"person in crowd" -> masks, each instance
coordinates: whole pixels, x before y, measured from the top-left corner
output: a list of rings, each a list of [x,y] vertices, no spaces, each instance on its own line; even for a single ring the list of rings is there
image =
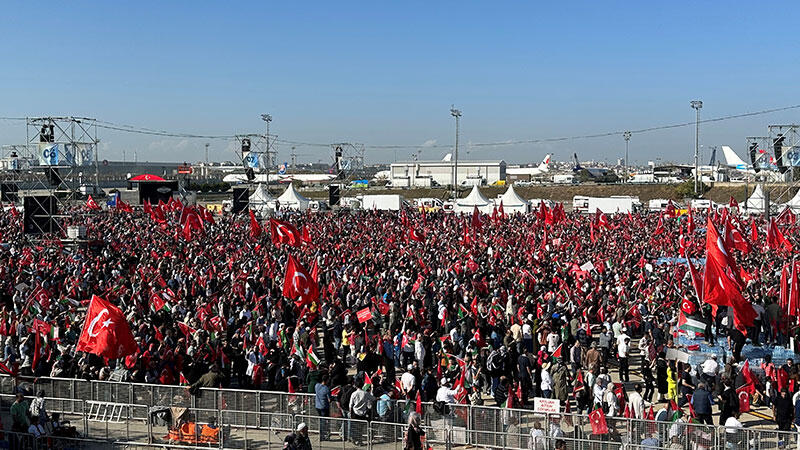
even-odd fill
[[[423,440],[425,436],[425,431],[421,426],[421,416],[416,412],[410,412],[408,419],[408,425],[404,437],[404,450],[423,450]]]
[[[2,361],[9,373],[95,380],[115,379],[157,385],[184,385],[195,396],[210,388],[260,389],[290,393],[314,393],[319,416],[328,418],[331,400],[338,403],[345,418],[370,420],[376,397],[413,401],[484,402],[530,408],[532,395],[561,399],[562,406],[575,393],[580,411],[604,406],[619,417],[625,410],[607,373],[616,365],[622,383],[634,386],[628,400],[636,418],[644,416],[640,406],[653,400],[674,400],[683,408],[689,395],[697,395],[694,378],[665,357],[668,348],[682,350],[679,320],[684,303],[698,321],[710,309],[697,302],[688,266],[656,263],[704,249],[706,233],[687,232],[689,214],[579,214],[565,211],[562,204],[544,205],[534,214],[496,214],[494,219],[477,211],[472,218],[443,212],[393,211],[353,211],[347,214],[305,213],[283,210],[271,222],[248,214],[214,214],[199,206],[172,200],[124,209],[89,210],[79,205],[64,210],[64,226],[82,225],[96,248],[64,247],[58,235],[48,234],[36,243],[24,237],[22,218],[7,207],[0,211],[0,272]],[[800,337],[788,324],[780,304],[780,268],[792,259],[766,245],[753,245],[748,254],[737,248],[726,249],[738,270],[730,270],[742,290],[745,300],[754,299],[752,322],[737,326],[746,308],[719,306],[717,333],[729,336],[736,360],[744,361],[743,344],[762,330],[765,342],[781,342]],[[120,309],[125,320],[98,323],[133,335],[130,354],[110,359],[78,345],[93,319],[86,308],[95,296]],[[713,357],[701,365],[699,379],[710,393],[720,382],[725,387],[717,397],[722,425],[736,415],[736,371],[720,370]],[[732,233],[721,245],[733,245],[736,233],[767,228],[766,219],[692,210],[692,223]],[[777,369],[764,361],[776,402],[797,392],[800,376],[792,361]],[[19,399],[11,406],[12,428],[26,432],[29,414],[47,422],[46,406],[36,398],[33,405]],[[630,359],[641,356],[640,374],[629,372]],[[788,240],[798,244],[795,234],[786,232]]]

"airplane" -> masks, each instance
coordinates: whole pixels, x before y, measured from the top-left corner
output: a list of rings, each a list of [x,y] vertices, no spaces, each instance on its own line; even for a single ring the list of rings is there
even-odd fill
[[[336,179],[336,174],[288,174],[280,175],[272,173],[269,177],[270,183],[277,183],[284,184],[296,181],[306,184],[321,184]],[[226,175],[223,179],[224,182],[235,184],[248,182],[246,174],[240,173]],[[253,182],[262,183],[267,182],[267,174],[256,173]]]
[[[549,165],[551,158],[551,154],[547,154],[539,166],[535,167],[529,167],[521,168],[523,167],[509,168],[506,169],[506,174],[520,176],[518,175],[529,176],[536,176],[541,175],[549,171]]]
[[[726,163],[725,166],[747,174],[755,174],[756,172],[753,167],[753,165],[745,163],[729,146],[725,145],[721,146]]]
[[[721,146],[726,162],[723,166],[730,168],[747,175],[760,175],[772,181],[781,181],[782,176],[777,170],[773,157],[764,151],[757,148],[757,143],[752,143],[750,149],[751,155],[756,162],[756,165],[748,164],[744,161],[728,146]]]
[[[582,174],[586,174],[589,180],[603,182],[617,181],[617,178],[610,169],[597,167],[593,168],[586,168],[581,166],[576,153],[573,153],[573,163],[574,161],[573,173],[577,175]],[[613,175],[613,179],[609,179],[609,175]]]

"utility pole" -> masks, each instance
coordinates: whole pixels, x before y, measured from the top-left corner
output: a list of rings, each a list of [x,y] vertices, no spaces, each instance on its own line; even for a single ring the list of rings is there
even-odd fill
[[[295,151],[296,146],[292,146],[291,149],[291,164],[293,171],[296,167],[296,157],[297,155]]]
[[[269,182],[270,160],[270,145],[269,136],[269,125],[272,120],[271,114],[262,114],[261,117],[266,125],[266,164],[265,162],[266,170],[266,185],[267,193],[269,193]]]
[[[629,145],[629,141],[631,137],[631,131],[626,131],[622,134],[625,141],[625,178],[624,182],[627,183],[629,182],[629,151],[628,153]]]
[[[696,197],[699,193],[699,186],[700,182],[699,169],[699,116],[700,110],[703,106],[703,102],[699,100],[694,100],[689,103],[691,107],[696,110],[695,150],[694,162],[695,162],[694,186],[694,190]]]
[[[209,170],[209,143],[205,143],[205,161],[204,174],[206,178],[208,178]]]
[[[456,126],[455,129],[455,145],[454,158],[453,181],[452,185],[453,189],[453,201],[457,200],[457,189],[458,183],[457,179],[458,163],[458,154],[459,132],[459,126],[460,118],[462,114],[460,110],[454,108],[454,105],[451,105],[450,113],[455,119]]]

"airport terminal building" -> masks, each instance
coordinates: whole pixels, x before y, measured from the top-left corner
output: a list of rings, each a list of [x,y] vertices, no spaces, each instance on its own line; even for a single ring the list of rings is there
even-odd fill
[[[390,167],[390,180],[395,187],[429,187],[434,185],[446,186],[452,184],[454,161],[403,161],[392,163]],[[465,183],[489,185],[506,178],[506,162],[502,160],[459,160],[458,165],[457,184]]]

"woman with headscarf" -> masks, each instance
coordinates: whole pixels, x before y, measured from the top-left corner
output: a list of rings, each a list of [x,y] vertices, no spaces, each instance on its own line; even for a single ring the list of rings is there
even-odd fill
[[[425,435],[425,431],[421,427],[421,416],[416,412],[410,412],[408,419],[408,427],[405,434],[404,445],[404,450],[423,450],[422,439]]]

